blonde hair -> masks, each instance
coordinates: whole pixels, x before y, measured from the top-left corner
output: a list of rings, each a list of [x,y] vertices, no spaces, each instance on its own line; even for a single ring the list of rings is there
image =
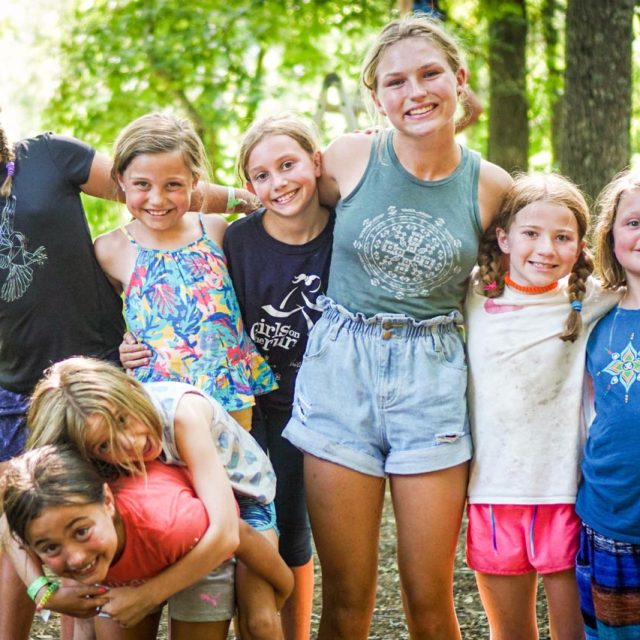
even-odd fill
[[[83,456],[94,458],[93,452],[87,450],[86,433],[86,423],[89,418],[99,417],[108,429],[112,454],[116,464],[132,474],[144,469],[143,459],[134,460],[119,446],[117,435],[127,431],[127,417],[133,416],[148,428],[150,438],[156,445],[162,441],[162,428],[159,415],[141,384],[110,363],[91,358],[73,357],[55,364],[46,371],[45,375],[35,388],[27,417],[29,432],[27,448],[31,449],[45,445],[70,443],[75,445]]]
[[[384,27],[370,47],[364,59],[361,74],[361,83],[366,90],[367,96],[377,91],[377,71],[382,58],[388,49],[393,45],[406,39],[414,38],[423,39],[432,45],[441,50],[454,74],[464,67],[464,62],[460,46],[454,37],[443,28],[440,21],[419,13],[413,13],[392,21]],[[456,125],[460,128],[471,115],[471,110],[465,86],[459,97],[464,113]]]
[[[236,165],[238,175],[243,183],[251,182],[247,170],[251,153],[257,144],[269,137],[279,135],[285,135],[296,141],[305,152],[311,156],[320,149],[317,135],[313,127],[296,115],[291,113],[283,113],[278,115],[268,116],[253,123],[243,136]]]
[[[499,246],[496,233],[498,227],[508,232],[516,216],[525,207],[536,202],[546,202],[566,207],[574,214],[578,228],[579,242],[583,241],[588,232],[589,210],[585,197],[575,184],[563,176],[556,174],[542,174],[530,175],[522,174],[517,176],[513,185],[505,195],[498,214],[481,239],[478,256],[478,272],[477,291],[483,295],[493,298],[503,294],[505,283],[504,278],[508,268],[508,261]],[[593,261],[587,247],[583,246],[569,276],[569,302],[582,301],[586,290],[586,282],[593,269]],[[575,341],[582,328],[581,312],[571,307],[560,338],[564,341]]]
[[[597,215],[592,237],[595,256],[595,267],[604,287],[608,289],[617,289],[627,285],[627,278],[624,270],[616,258],[614,248],[613,228],[621,198],[626,193],[633,190],[640,190],[640,170],[626,170],[616,175],[610,183],[606,185],[598,197],[596,203]]]
[[[114,147],[111,177],[117,183],[118,176],[122,174],[137,156],[148,154],[154,154],[180,151],[186,166],[195,179],[207,178],[209,165],[205,149],[202,141],[194,129],[190,121],[170,114],[156,112],[139,117],[124,128],[117,137]]]

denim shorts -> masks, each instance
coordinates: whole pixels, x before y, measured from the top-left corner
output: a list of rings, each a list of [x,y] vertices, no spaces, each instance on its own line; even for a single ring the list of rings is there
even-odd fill
[[[325,297],[320,297],[324,313],[311,331],[296,386],[292,418],[282,435],[304,452],[369,475],[383,477],[388,474],[413,474],[429,472],[454,466],[469,460],[472,452],[466,401],[467,371],[463,342],[458,327],[461,317],[458,312],[418,322],[404,315],[382,314],[367,318],[360,314],[355,315]]]
[[[25,420],[30,398],[26,395],[12,392],[0,387],[0,462],[6,461],[23,453],[27,435]]]

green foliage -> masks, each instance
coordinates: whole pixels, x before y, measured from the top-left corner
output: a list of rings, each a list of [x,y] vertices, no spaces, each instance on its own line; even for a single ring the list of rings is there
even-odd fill
[[[355,89],[359,62],[370,36],[393,15],[394,0],[371,0],[365,3],[347,3],[329,0],[284,0],[278,3],[261,0],[153,0],[79,0],[67,20],[68,30],[62,41],[62,76],[55,97],[46,110],[47,126],[69,132],[107,152],[121,128],[134,118],[153,110],[170,110],[190,118],[209,152],[213,181],[233,181],[233,160],[242,130],[265,108],[276,110],[289,108],[312,116],[324,74],[339,71]],[[99,221],[103,207],[88,202],[89,217]],[[115,220],[110,213],[107,226]]]

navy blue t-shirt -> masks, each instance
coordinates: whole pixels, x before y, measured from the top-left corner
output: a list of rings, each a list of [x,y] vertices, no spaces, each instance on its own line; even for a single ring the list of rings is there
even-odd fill
[[[600,320],[590,336],[587,347],[587,369],[593,380],[596,416],[590,427],[582,465],[583,478],[578,493],[576,509],[582,520],[602,535],[619,541],[640,544],[640,310],[632,310],[616,307]]]
[[[262,222],[265,209],[260,209],[232,223],[225,233],[224,248],[230,273],[239,303],[246,331],[270,365],[278,381],[279,390],[258,398],[261,407],[290,412],[296,376],[301,364],[309,332],[322,313],[315,302],[320,294],[325,293],[328,279],[335,214],[332,214],[324,230],[314,239],[304,245],[294,245],[281,242],[266,233]]]

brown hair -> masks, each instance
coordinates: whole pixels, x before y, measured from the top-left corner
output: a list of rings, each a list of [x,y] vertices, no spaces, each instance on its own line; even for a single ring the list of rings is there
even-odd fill
[[[529,175],[523,174],[516,177],[514,184],[505,195],[498,214],[481,239],[479,245],[477,291],[483,295],[493,298],[502,294],[505,286],[504,277],[508,269],[508,260],[499,247],[496,232],[498,228],[508,231],[518,212],[533,202],[547,202],[566,207],[574,214],[578,228],[579,241],[583,241],[588,231],[589,209],[584,196],[577,186],[563,176],[556,174],[543,174]],[[585,245],[581,250],[569,277],[569,302],[582,301],[586,290],[586,282],[593,269],[593,260]],[[564,341],[575,341],[582,328],[581,312],[571,307],[560,338]]]
[[[627,284],[627,278],[624,270],[616,258],[614,248],[613,228],[621,198],[626,193],[633,190],[640,190],[640,170],[626,170],[616,175],[610,183],[606,185],[598,197],[596,203],[597,216],[593,232],[593,243],[595,255],[595,267],[604,287],[608,289],[617,289]]]
[[[105,502],[104,482],[90,462],[82,457],[71,445],[55,446],[49,445],[27,452],[9,462],[0,482],[0,512],[5,514],[11,533],[21,542],[27,544],[26,531],[31,521],[39,517],[46,508],[73,505],[83,505]]]
[[[444,29],[439,21],[419,13],[413,13],[392,21],[384,27],[370,47],[364,59],[361,74],[361,82],[368,96],[377,91],[377,71],[381,60],[388,48],[403,40],[411,38],[421,38],[441,50],[454,74],[464,67],[464,63],[461,49],[455,38]],[[458,128],[462,127],[471,114],[470,103],[464,86],[459,97],[464,113],[457,123]]]
[[[297,142],[303,150],[311,156],[320,148],[315,130],[301,118],[291,113],[284,113],[278,115],[268,116],[253,123],[243,136],[236,165],[238,175],[243,183],[250,182],[250,178],[247,169],[251,153],[257,144],[269,136],[283,135],[288,136]]]
[[[140,117],[129,124],[119,134],[114,146],[111,176],[116,184],[119,177],[137,156],[148,154],[154,154],[180,151],[186,166],[195,179],[205,178],[208,174],[209,165],[203,143],[189,120],[165,113],[151,113]]]
[[[138,473],[144,470],[144,460],[132,460],[118,444],[117,434],[127,430],[127,418],[132,415],[147,427],[154,444],[161,443],[162,429],[160,418],[151,400],[144,390],[141,384],[110,363],[91,358],[73,357],[55,364],[46,371],[44,378],[36,385],[27,417],[29,432],[27,447],[34,448],[49,444],[73,443],[84,457],[94,457],[94,453],[86,448],[86,420],[96,416],[103,420],[109,432],[111,449],[118,465],[130,473]]]

